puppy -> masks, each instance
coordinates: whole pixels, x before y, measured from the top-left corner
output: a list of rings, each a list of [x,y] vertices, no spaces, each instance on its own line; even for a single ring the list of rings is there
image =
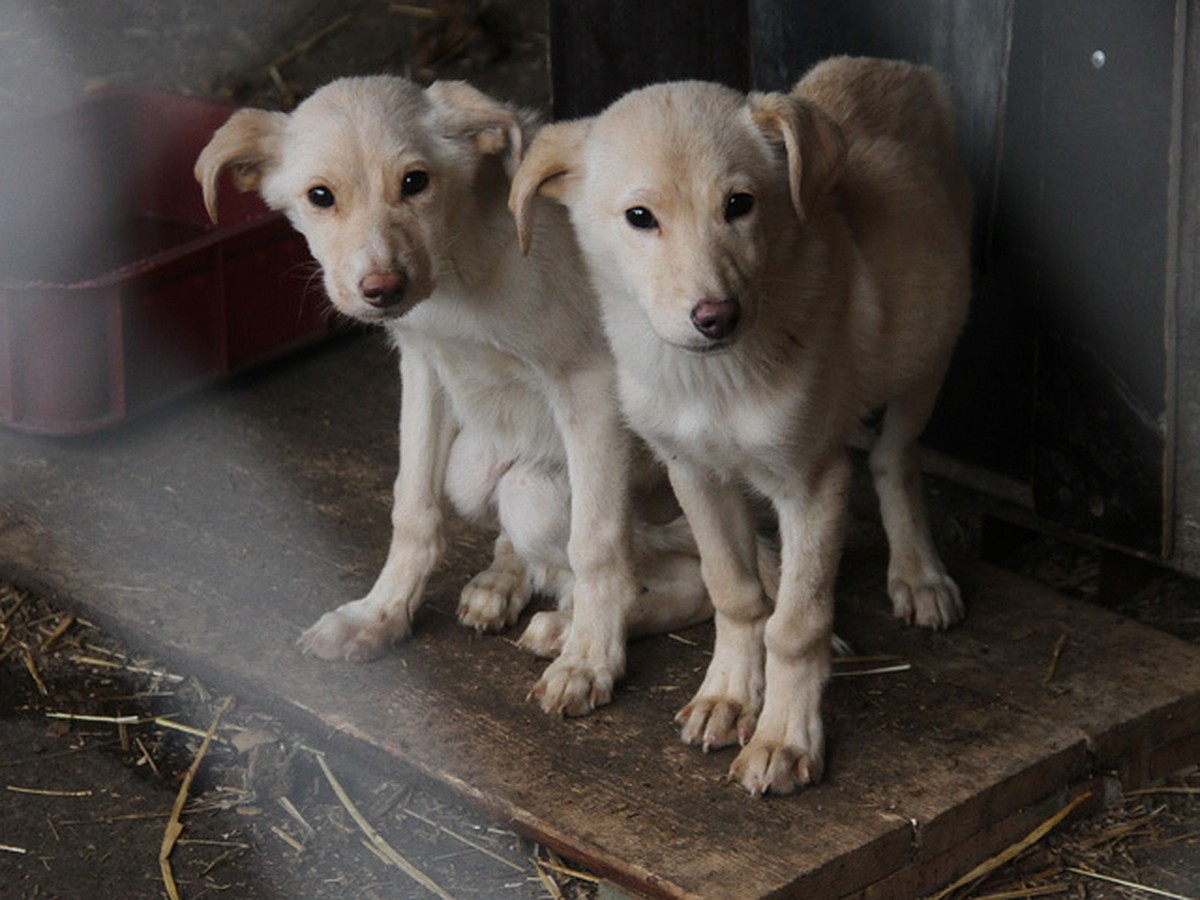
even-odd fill
[[[399,473],[395,484],[392,539],[385,564],[369,594],[323,615],[299,640],[304,650],[323,659],[369,660],[410,632],[428,578],[444,553],[444,497],[465,516],[499,523],[493,562],[463,588],[457,616],[462,624],[485,632],[512,626],[535,591],[558,597],[559,611],[535,615],[522,640],[528,649],[556,658],[532,690],[547,711],[577,716],[607,702],[624,667],[626,635],[679,628],[711,616],[693,541],[659,466],[638,465],[635,489],[641,520],[631,521],[630,481],[638,453],[621,421],[615,395],[614,364],[570,228],[559,209],[547,209],[536,253],[523,259],[506,205],[511,171],[535,128],[528,116],[461,83],[439,83],[425,89],[397,77],[339,79],[320,90],[291,113],[239,110],[214,136],[197,161],[195,172],[214,222],[219,178],[227,170],[239,190],[255,190],[305,235],[334,306],[352,318],[385,326],[399,350],[402,381]]]
[[[838,57],[817,66],[789,94],[736,92],[713,84],[690,82],[653,86],[627,95],[596,118],[549,126],[535,139],[513,182],[511,200],[523,246],[537,246],[542,234],[532,232],[535,195],[551,196],[568,208],[602,304],[605,324],[617,361],[620,398],[629,422],[668,465],[670,478],[700,547],[703,575],[717,612],[714,657],[696,697],[679,713],[683,740],[709,748],[742,742],[730,776],[752,794],[785,793],[822,777],[825,742],[819,702],[829,672],[834,583],[843,537],[849,464],[845,448],[864,415],[887,408],[870,461],[890,547],[888,589],[897,617],[941,630],[963,617],[963,603],[931,540],[921,494],[916,439],[928,419],[968,306],[970,191],[956,151],[947,91],[935,72],[898,62]],[[756,574],[746,487],[772,501],[782,544],[781,585],[772,611]]]

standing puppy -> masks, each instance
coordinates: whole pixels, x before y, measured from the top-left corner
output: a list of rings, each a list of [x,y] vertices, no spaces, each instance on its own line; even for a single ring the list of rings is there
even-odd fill
[[[837,57],[815,67],[790,94],[742,94],[711,83],[660,84],[628,94],[596,118],[550,126],[535,139],[514,181],[510,199],[524,247],[538,242],[532,231],[533,197],[541,193],[567,205],[602,303],[606,329],[617,360],[621,401],[629,421],[668,465],[671,480],[700,546],[703,576],[717,612],[715,654],[699,692],[679,714],[683,739],[707,748],[743,743],[730,774],[751,793],[785,793],[821,778],[825,756],[820,697],[829,673],[834,583],[842,544],[849,469],[846,446],[864,415],[886,406],[882,432],[869,457],[890,546],[888,588],[897,617],[940,630],[964,616],[960,594],[933,546],[924,511],[915,441],[928,419],[968,306],[970,192],[957,155],[946,88],[933,71],[898,62]],[[776,510],[782,543],[782,583],[772,612],[754,566],[754,532],[744,487],[769,498]]]
[[[229,170],[239,190],[256,190],[306,236],[333,304],[348,316],[386,326],[401,354],[400,470],[395,484],[392,541],[384,567],[369,594],[323,615],[300,639],[305,650],[322,658],[361,661],[380,655],[391,640],[408,636],[428,578],[443,554],[443,496],[466,516],[499,522],[494,561],[462,590],[459,621],[482,632],[512,626],[534,590],[557,595],[562,612],[538,614],[522,641],[543,655],[559,654],[533,690],[547,711],[578,715],[606,702],[624,667],[626,634],[676,628],[706,618],[710,611],[690,533],[679,516],[660,468],[644,466],[637,493],[642,521],[631,522],[629,487],[633,450],[616,403],[613,361],[565,214],[553,208],[538,236],[539,252],[523,259],[508,208],[509,176],[534,126],[525,115],[461,83],[440,83],[424,89],[401,78],[339,79],[315,93],[291,114],[242,109],[217,131],[195,165],[207,207],[215,220],[219,178]]]

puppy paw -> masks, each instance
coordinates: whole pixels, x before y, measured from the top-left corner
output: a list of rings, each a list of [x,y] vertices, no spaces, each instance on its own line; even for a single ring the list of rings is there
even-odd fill
[[[530,692],[530,697],[539,701],[543,711],[572,717],[585,715],[611,701],[615,678],[613,671],[608,667],[560,656],[546,670]]]
[[[821,709],[823,685],[828,676],[828,663],[823,652],[784,658],[772,653],[767,660],[766,695],[756,730],[735,759],[729,771],[729,778],[756,798],[765,793],[786,794],[804,786],[818,782],[823,777],[825,740]]]
[[[541,658],[552,659],[560,655],[564,646],[571,623],[570,613],[555,610],[538,612],[531,619],[518,643],[519,647]]]
[[[756,713],[734,698],[726,697],[697,696],[675,715],[675,723],[681,726],[680,737],[685,744],[701,746],[705,752],[736,744],[745,745],[754,733],[757,718]]]
[[[965,615],[965,608],[958,585],[945,573],[931,573],[921,578],[893,578],[889,580],[889,591],[893,604],[895,616],[908,624],[915,624],[937,630],[943,630],[961,621]]]
[[[326,613],[300,636],[298,644],[303,653],[331,661],[367,662],[381,656],[393,640],[408,636],[409,628],[407,621],[398,623],[381,619],[377,616],[365,616],[354,608],[351,603]]]
[[[702,684],[693,698],[675,717],[675,722],[681,726],[680,737],[685,744],[700,746],[705,752],[749,741],[755,730],[764,695],[764,645],[762,620],[744,622],[718,617],[714,650]]]
[[[457,617],[460,624],[473,629],[480,633],[503,631],[513,626],[530,600],[532,592],[523,569],[492,567],[478,574],[463,588],[457,610]]]
[[[733,762],[729,771],[730,780],[741,785],[752,797],[759,797],[766,793],[781,795],[790,793],[798,788],[819,782],[823,774],[823,759],[821,753],[799,746],[768,740],[752,739]]]

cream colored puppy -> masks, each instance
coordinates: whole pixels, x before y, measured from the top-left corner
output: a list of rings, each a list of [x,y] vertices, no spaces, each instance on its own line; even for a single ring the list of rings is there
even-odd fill
[[[534,195],[554,197],[567,206],[596,285],[617,363],[621,402],[629,422],[668,464],[671,480],[700,545],[703,575],[716,609],[717,638],[712,662],[697,694],[679,715],[683,739],[708,748],[742,742],[730,774],[753,794],[784,793],[821,777],[825,760],[820,698],[829,673],[834,584],[842,544],[849,469],[846,446],[864,416],[882,406],[887,411],[870,460],[891,550],[887,585],[897,617],[941,629],[964,616],[960,595],[931,542],[923,504],[915,441],[929,417],[968,305],[970,194],[957,154],[946,89],[933,71],[897,62],[839,57],[815,67],[790,94],[741,94],[717,85],[693,82],[658,85],[628,94],[596,118],[550,126],[535,139],[514,181],[511,201],[524,245],[537,248],[541,235],[532,233]],[[782,544],[781,585],[772,611],[756,573],[752,524],[744,488],[768,497],[776,510]]]
[[[490,631],[512,626],[535,590],[558,596],[561,613],[540,613],[525,632],[524,645],[544,655],[559,654],[533,689],[547,711],[581,715],[610,700],[614,681],[624,672],[626,635],[681,627],[710,615],[694,543],[659,466],[641,466],[637,493],[640,521],[631,522],[629,479],[635,451],[616,404],[613,361],[566,216],[551,205],[538,232],[536,254],[523,259],[507,204],[510,173],[534,127],[528,116],[461,83],[438,83],[425,90],[401,78],[339,79],[315,93],[290,115],[259,110],[240,110],[217,132],[198,160],[195,172],[214,221],[219,178],[228,170],[240,190],[258,190],[271,208],[285,211],[320,263],[327,293],[340,312],[387,327],[401,354],[400,470],[395,484],[392,539],[386,562],[369,594],[323,615],[300,639],[304,650],[325,659],[368,660],[409,634],[429,577],[444,552],[443,498],[447,496],[464,516],[499,521],[494,561],[463,589],[457,617],[466,626]]]

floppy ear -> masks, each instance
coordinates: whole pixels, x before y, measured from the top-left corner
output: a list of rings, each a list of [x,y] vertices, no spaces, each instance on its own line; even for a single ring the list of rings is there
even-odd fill
[[[826,114],[793,94],[771,93],[753,93],[749,99],[751,113],[757,125],[772,143],[782,143],[786,153],[791,199],[798,218],[803,223],[809,219],[824,196],[840,177],[847,153],[844,135],[835,121]]]
[[[528,253],[532,235],[534,198],[540,194],[564,203],[571,188],[579,180],[583,142],[592,126],[589,118],[545,126],[533,140],[513,179],[509,200],[509,208],[516,220],[521,253]]]
[[[481,92],[465,82],[446,81],[432,83],[426,90],[426,94],[433,106],[439,129],[445,136],[458,140],[471,140],[478,153],[484,156],[502,156],[506,173],[511,179],[524,151],[526,130],[531,126],[532,115],[497,100]]]
[[[227,169],[231,170],[233,184],[242,192],[257,190],[266,171],[278,164],[280,143],[287,116],[283,113],[254,109],[245,109],[235,112],[225,124],[217,130],[198,158],[194,170],[195,179],[202,185],[205,206],[211,220],[217,222],[217,186],[221,173]]]

